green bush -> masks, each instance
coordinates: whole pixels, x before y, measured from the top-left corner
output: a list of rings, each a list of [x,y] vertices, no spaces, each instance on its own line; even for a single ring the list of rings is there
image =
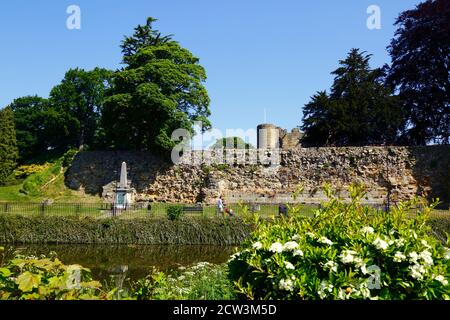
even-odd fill
[[[418,200],[400,204],[389,212],[377,211],[369,207],[360,205],[359,201],[363,195],[360,188],[350,186],[351,203],[345,203],[336,197],[326,188],[330,200],[317,210],[313,218],[296,215],[273,222],[262,222],[243,245],[240,251],[234,254],[229,262],[230,277],[242,296],[251,299],[446,299],[450,298],[449,276],[450,258],[450,251],[429,234],[430,229],[426,222],[432,207],[425,205]],[[408,218],[407,214],[419,205],[418,213],[412,218]]]
[[[36,164],[24,165],[20,166],[14,170],[14,174],[17,180],[18,179],[22,179],[27,177],[33,174],[41,172],[49,168],[50,164],[49,163],[45,163],[43,164]]]
[[[65,169],[66,168],[70,166],[75,156],[78,152],[78,150],[76,149],[70,149],[63,155],[62,160],[62,165]]]
[[[0,215],[0,243],[67,243],[90,244],[160,244],[211,245],[238,245],[251,233],[252,226],[239,219],[225,220],[219,220],[196,218],[188,218],[177,221],[171,221],[166,218],[154,219],[123,219],[111,218],[105,219],[76,217],[44,216],[23,216],[8,213]]]
[[[183,206],[177,205],[173,205],[175,206],[169,206],[167,209],[167,213],[168,219],[173,221],[178,220],[180,219],[183,214]]]
[[[24,180],[22,187],[19,192],[33,196],[37,196],[41,194],[41,187],[46,183],[59,174],[61,170],[61,160],[59,160],[54,163],[48,166],[42,171],[37,172],[32,174]]]

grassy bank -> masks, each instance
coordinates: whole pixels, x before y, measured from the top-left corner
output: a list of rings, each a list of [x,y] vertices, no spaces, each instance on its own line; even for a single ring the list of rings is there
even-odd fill
[[[251,231],[252,227],[239,219],[217,219],[185,218],[179,221],[170,221],[166,218],[147,220],[149,219],[134,219],[130,220],[116,219],[101,219],[66,217],[45,217],[10,215],[0,215],[0,243],[52,243],[105,244],[181,244],[204,245],[233,245],[240,244]]]

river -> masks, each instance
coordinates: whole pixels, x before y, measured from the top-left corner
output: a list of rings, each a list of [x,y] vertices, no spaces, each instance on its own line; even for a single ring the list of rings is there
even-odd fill
[[[155,267],[162,271],[166,271],[183,266],[189,266],[204,261],[217,264],[222,263],[227,261],[233,252],[235,247],[229,246],[203,246],[181,245],[106,245],[64,244],[53,245],[47,244],[22,244],[18,245],[1,245],[8,249],[14,249],[17,253],[36,256],[47,255],[53,251],[64,264],[79,264],[92,270],[93,278],[102,282],[111,280],[111,276],[115,274],[120,270],[126,270],[126,278],[132,281],[145,277],[151,268]]]

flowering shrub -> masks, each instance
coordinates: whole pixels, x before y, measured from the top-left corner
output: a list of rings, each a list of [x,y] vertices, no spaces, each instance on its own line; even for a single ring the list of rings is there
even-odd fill
[[[229,274],[240,294],[249,299],[448,299],[450,295],[449,279],[450,251],[430,235],[427,218],[434,205],[428,206],[422,200],[416,199],[407,203],[401,203],[388,212],[378,211],[369,207],[361,205],[359,201],[363,195],[362,188],[355,186],[350,186],[351,203],[345,203],[333,195],[328,186],[325,190],[330,199],[317,210],[312,218],[298,215],[273,221],[262,221],[240,250],[233,255],[229,262]],[[410,217],[411,210],[417,210],[416,214]]]
[[[18,179],[25,178],[33,174],[41,172],[49,168],[51,164],[47,163],[46,163],[41,165],[39,164],[24,165],[20,166],[14,170],[14,174],[17,180]]]
[[[140,300],[215,300],[227,300],[235,298],[235,296],[232,284],[227,278],[227,269],[225,265],[215,265],[205,262],[201,262],[189,267],[181,267],[177,270],[166,273],[155,270],[148,276],[144,279],[139,280],[132,285],[132,298]]]

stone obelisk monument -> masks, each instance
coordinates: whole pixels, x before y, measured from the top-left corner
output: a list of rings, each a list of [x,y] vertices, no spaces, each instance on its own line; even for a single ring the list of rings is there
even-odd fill
[[[115,190],[114,209],[122,210],[126,210],[131,202],[131,196],[132,190],[129,186],[128,184],[127,173],[127,167],[126,162],[122,162],[119,184],[117,186]]]

